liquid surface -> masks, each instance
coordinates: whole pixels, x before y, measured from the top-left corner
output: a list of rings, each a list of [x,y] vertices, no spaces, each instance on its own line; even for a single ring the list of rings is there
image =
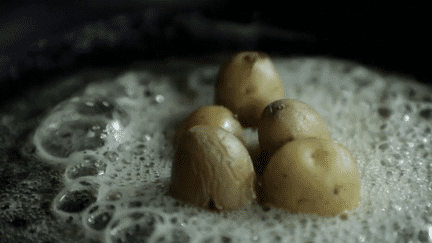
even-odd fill
[[[34,232],[51,232],[54,239],[73,239],[77,236],[81,242],[303,242],[430,242],[432,231],[431,192],[432,188],[431,121],[432,104],[431,89],[395,76],[385,76],[356,64],[321,58],[287,58],[273,60],[284,82],[287,98],[298,99],[312,106],[327,121],[333,140],[346,146],[356,160],[361,174],[361,205],[354,210],[333,218],[296,214],[273,208],[263,208],[256,203],[244,209],[223,213],[210,212],[184,204],[167,195],[173,157],[172,138],[179,124],[198,107],[214,103],[214,83],[220,65],[195,65],[187,71],[186,80],[179,80],[175,75],[146,69],[129,71],[86,85],[81,92],[55,106],[35,124],[35,131],[29,136],[34,147],[33,160],[49,168],[57,168],[60,185],[45,202],[46,210],[52,214],[51,220],[70,229],[63,238],[42,218],[42,226],[34,228]],[[2,201],[2,218],[13,219],[14,209],[20,209],[20,200],[11,198]],[[246,143],[253,157],[258,142],[256,129],[244,129],[248,136]],[[2,116],[2,127],[10,127],[11,119]],[[14,232],[4,225],[3,234],[11,238]]]

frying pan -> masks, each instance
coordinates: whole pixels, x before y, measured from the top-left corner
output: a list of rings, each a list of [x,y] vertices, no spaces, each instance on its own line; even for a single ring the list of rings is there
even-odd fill
[[[182,60],[203,63],[220,63],[230,53],[241,50],[258,50],[279,56],[308,55],[329,56],[353,60],[385,72],[396,72],[416,79],[420,82],[428,83],[430,79],[424,64],[424,57],[431,54],[430,45],[426,41],[426,31],[418,31],[426,28],[420,6],[383,8],[354,4],[342,10],[337,6],[316,6],[312,8],[300,3],[290,3],[286,8],[275,2],[268,2],[264,5],[241,1],[203,1],[199,4],[191,0],[153,1],[109,1],[101,2],[91,1],[66,1],[60,4],[55,1],[34,1],[30,3],[4,2],[0,8],[0,119],[2,123],[0,130],[0,214],[0,242],[51,242],[57,242],[51,235],[31,235],[32,228],[42,217],[53,217],[49,211],[50,202],[59,190],[61,178],[53,169],[31,159],[34,148],[26,141],[38,122],[49,109],[79,90],[91,80],[114,76],[137,61],[146,61],[148,69],[154,67],[153,63],[167,63],[163,60]],[[82,34],[89,30],[103,30],[101,35],[91,33],[88,37]],[[8,196],[23,202],[24,206],[11,204]],[[65,77],[76,74],[85,77],[79,80],[69,80]],[[95,77],[92,69],[106,69]],[[79,234],[75,228],[70,228],[64,233]],[[23,208],[16,214],[10,214],[14,208]],[[35,185],[27,185],[25,181],[34,181]],[[170,72],[179,72],[174,67]],[[103,33],[113,33],[113,37]],[[44,195],[36,198],[31,195]]]

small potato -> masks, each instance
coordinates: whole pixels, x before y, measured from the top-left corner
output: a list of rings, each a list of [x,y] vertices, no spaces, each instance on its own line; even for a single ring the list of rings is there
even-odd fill
[[[288,210],[294,212],[299,212],[324,216],[333,216],[347,210],[353,209],[358,206],[360,199],[360,177],[356,162],[348,150],[341,145],[329,140],[311,138],[305,139],[295,140],[286,144],[277,151],[270,160],[262,178],[262,189],[264,193],[264,204],[270,205]]]
[[[330,132],[323,118],[309,105],[294,99],[280,99],[269,104],[264,110],[260,119],[258,129],[258,137],[261,150],[262,163],[261,168],[265,167],[265,164],[275,151],[288,142],[298,139],[312,137],[327,139],[331,139]]]
[[[183,133],[184,133],[191,128],[198,125],[205,125],[222,128],[231,133],[241,140],[242,140],[242,129],[241,125],[232,112],[228,109],[222,106],[212,105],[208,106],[204,106],[200,107],[194,112],[186,118],[176,134],[175,141],[178,142]]]
[[[282,80],[275,67],[267,54],[259,52],[242,52],[235,55],[221,67],[215,84],[216,90],[216,104],[225,106],[238,116],[241,124],[246,127],[256,127],[261,114],[265,107],[273,101],[284,97],[284,89]]]
[[[195,126],[183,134],[180,140],[172,170],[172,179],[169,191],[170,195],[191,204],[217,211],[235,209],[240,208],[249,204],[256,198],[254,189],[255,177],[251,159],[246,149],[240,141],[235,136],[223,129],[218,127],[204,126]]]

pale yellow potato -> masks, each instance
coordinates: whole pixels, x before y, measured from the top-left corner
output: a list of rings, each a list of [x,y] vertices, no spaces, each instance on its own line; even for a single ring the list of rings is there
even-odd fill
[[[169,194],[174,197],[188,203],[216,211],[236,209],[249,205],[256,197],[254,189],[254,184],[256,179],[251,159],[246,149],[239,139],[227,131],[219,127],[203,126],[195,126],[184,133],[180,140],[173,165]]]
[[[215,90],[216,104],[225,106],[238,116],[240,123],[246,127],[256,127],[260,118],[262,112],[267,105],[274,101],[284,97],[284,88],[282,80],[274,65],[267,54],[259,52],[240,52],[235,55],[223,65],[220,69],[215,86]]]
[[[188,116],[180,127],[176,134],[175,138],[176,144],[182,135],[182,134],[194,126],[203,125],[218,127],[222,128],[231,133],[241,140],[242,140],[242,126],[231,111],[225,107],[216,105],[211,105],[207,106],[202,106],[200,107],[190,115]]]
[[[332,139],[327,125],[321,116],[317,113],[313,107],[298,100],[292,99],[280,99],[269,104],[264,110],[261,116],[258,127],[258,136],[261,153],[261,158],[260,163],[261,170],[257,168],[257,173],[261,173],[269,159],[275,151],[288,142],[298,139],[313,137],[325,139]]]
[[[343,146],[335,142],[329,140],[312,138],[295,140],[284,145],[272,156],[262,176],[262,188],[264,195],[264,204],[282,208],[294,212],[298,212],[323,216],[334,216],[346,210],[350,210],[355,208],[359,205],[360,199],[360,175],[355,161],[349,151]]]

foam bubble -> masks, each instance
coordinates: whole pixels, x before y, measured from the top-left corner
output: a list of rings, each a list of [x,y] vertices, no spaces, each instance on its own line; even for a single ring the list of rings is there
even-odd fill
[[[72,163],[66,168],[65,177],[69,180],[73,180],[81,177],[92,176],[100,176],[104,174],[106,170],[107,164],[101,159],[96,156],[92,155],[84,155],[80,154],[81,159],[77,156],[74,156],[73,161],[76,163]]]
[[[83,225],[88,229],[93,230],[100,231],[105,229],[112,218],[116,209],[115,204],[111,203],[96,203],[87,209],[82,218],[83,218]]]
[[[108,227],[105,234],[105,238],[108,243],[115,242],[117,243],[122,242],[145,242],[153,236],[160,226],[160,225],[165,223],[166,221],[163,214],[159,212],[151,211],[125,211],[121,213],[121,215],[114,218]]]
[[[81,97],[75,97],[61,103],[55,107],[41,123],[35,133],[34,138],[34,142],[38,149],[38,154],[45,159],[54,162],[65,162],[71,154],[86,150],[96,150],[113,141],[121,141],[124,128],[128,126],[130,122],[130,117],[126,112],[111,101],[109,97],[98,97],[100,96],[90,97],[85,96]]]

